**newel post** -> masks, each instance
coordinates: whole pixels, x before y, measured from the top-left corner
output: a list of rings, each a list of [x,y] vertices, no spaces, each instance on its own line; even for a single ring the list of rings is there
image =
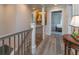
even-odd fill
[[[42,19],[43,31],[43,39],[45,39],[45,5],[42,5]]]
[[[33,12],[32,17],[32,21],[31,28],[33,29],[32,32],[32,43],[31,41],[32,45],[32,54],[34,55],[36,52],[36,45],[35,40],[36,42],[36,27],[34,14]]]

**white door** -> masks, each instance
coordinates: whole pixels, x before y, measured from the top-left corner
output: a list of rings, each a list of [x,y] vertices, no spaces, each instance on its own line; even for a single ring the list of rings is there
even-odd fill
[[[61,22],[62,20],[61,19],[62,11],[54,11],[53,13],[52,11],[51,17],[52,15],[51,20],[52,28],[52,32],[55,32],[56,31],[56,27],[59,23],[61,26]]]

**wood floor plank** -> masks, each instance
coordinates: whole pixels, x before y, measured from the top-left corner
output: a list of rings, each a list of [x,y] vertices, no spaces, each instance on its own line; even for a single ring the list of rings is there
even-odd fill
[[[36,51],[36,55],[63,55],[63,51],[64,53],[63,49],[64,51],[63,46],[63,45],[62,41],[63,43],[62,38],[61,36],[54,35],[50,35],[52,36],[46,36],[46,39],[42,41],[42,42],[39,47],[38,47]]]

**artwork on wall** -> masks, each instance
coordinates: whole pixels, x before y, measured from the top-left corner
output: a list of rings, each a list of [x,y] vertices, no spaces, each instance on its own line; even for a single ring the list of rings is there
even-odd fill
[[[41,25],[42,23],[42,12],[40,10],[36,9],[35,12],[35,17],[36,23],[37,25]],[[47,23],[47,12],[45,12],[45,26]]]

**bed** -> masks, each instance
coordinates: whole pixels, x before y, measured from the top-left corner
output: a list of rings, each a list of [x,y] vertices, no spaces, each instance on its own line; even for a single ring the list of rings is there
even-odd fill
[[[61,24],[57,24],[56,26],[56,30],[54,31],[61,32],[62,32],[62,25]]]

